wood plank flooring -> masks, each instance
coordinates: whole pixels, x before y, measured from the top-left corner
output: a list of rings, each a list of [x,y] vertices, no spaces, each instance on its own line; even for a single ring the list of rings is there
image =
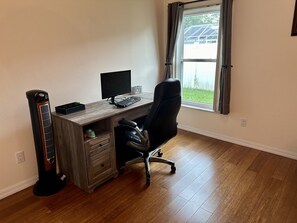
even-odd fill
[[[180,130],[178,135],[163,147],[164,157],[175,160],[177,169],[176,174],[170,174],[170,166],[155,163],[151,165],[152,175],[150,188],[145,186],[145,179],[144,168],[142,164],[127,167],[125,173],[97,188],[93,194],[87,194],[70,183],[60,192],[48,197],[37,197],[32,194],[32,188],[27,189],[0,201],[0,222],[106,222],[110,223],[129,222],[150,222],[154,223],[171,222],[181,223],[186,222],[196,223],[203,222],[245,222],[267,222],[272,223],[297,222],[297,161],[199,135]]]

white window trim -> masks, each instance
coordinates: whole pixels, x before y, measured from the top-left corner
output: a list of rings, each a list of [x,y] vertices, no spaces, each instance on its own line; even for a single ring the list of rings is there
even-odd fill
[[[174,64],[174,70],[173,70],[175,77],[181,79],[179,74],[183,68],[183,62],[199,62],[203,61],[208,62],[212,60],[216,61],[216,70],[214,98],[213,105],[207,105],[209,104],[195,102],[187,101],[182,100],[182,106],[184,107],[202,110],[205,111],[216,112],[218,111],[219,91],[220,67],[221,69],[221,24],[221,18],[220,21],[218,37],[217,59],[181,59],[183,52],[178,51],[184,48],[180,46],[184,43],[183,35],[181,35],[176,48]],[[200,10],[204,12],[213,11],[214,6],[217,6],[221,13],[221,0],[214,0],[210,1],[197,3],[186,5],[184,12],[185,15],[196,14]],[[184,30],[183,26],[180,30]]]

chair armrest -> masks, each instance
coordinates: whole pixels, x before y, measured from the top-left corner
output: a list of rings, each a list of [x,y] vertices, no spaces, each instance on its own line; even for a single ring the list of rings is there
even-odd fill
[[[132,129],[137,132],[137,133],[141,138],[142,136],[142,135],[141,131],[137,125],[137,123],[133,121],[129,120],[122,118],[124,119],[122,119],[118,122],[120,126],[124,126]]]
[[[132,128],[136,128],[137,127],[137,123],[133,121],[125,119],[121,119],[119,122],[120,125],[124,125]]]
[[[149,136],[147,131],[146,130],[142,131],[139,128],[136,122],[130,120],[122,119],[118,122],[119,124],[119,125],[128,127],[133,129],[139,137],[141,141],[141,144],[132,141],[128,141],[127,144],[135,148],[137,148],[140,150],[146,151],[150,146]]]

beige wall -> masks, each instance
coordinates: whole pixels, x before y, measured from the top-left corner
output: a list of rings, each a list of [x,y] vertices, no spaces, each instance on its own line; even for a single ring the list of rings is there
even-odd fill
[[[0,126],[0,198],[31,184],[36,179],[37,167],[28,105],[25,94],[27,90],[38,88],[49,92],[52,111],[56,105],[76,101],[87,103],[101,99],[99,83],[99,72],[123,69],[132,69],[133,74],[132,79],[133,84],[142,84],[145,91],[150,91],[162,75],[158,75],[163,67],[165,51],[166,17],[167,0],[104,0],[53,0],[49,1],[31,0],[22,1],[16,0],[0,0],[0,101],[1,105]],[[234,0],[233,33],[233,64],[231,106],[231,113],[227,116],[186,108],[182,108],[178,118],[180,127],[222,139],[292,157],[297,158],[297,95],[295,86],[297,82],[296,68],[297,37],[290,37],[294,4],[294,0],[273,1],[269,0]],[[20,150],[25,150],[26,162],[16,165],[14,153]],[[247,128],[240,127],[240,118],[248,118]]]
[[[49,93],[52,111],[55,106],[74,101],[85,103],[101,100],[101,91],[99,85],[99,73],[104,72],[125,69],[132,69],[132,85],[143,85],[143,91],[151,91],[158,80],[160,64],[159,41],[162,36],[162,25],[157,20],[163,21],[163,1],[153,0],[52,0],[48,1],[42,0],[0,0],[0,102],[1,106],[0,125],[0,198],[35,182],[37,174],[37,165],[28,104],[25,92],[32,89],[40,89],[45,90]],[[16,164],[14,153],[21,150],[25,151],[26,163]]]
[[[234,67],[232,73],[231,113],[227,116],[185,108],[182,109],[179,115],[179,121],[180,127],[225,140],[230,141],[279,154],[297,159],[297,71],[296,67],[297,49],[297,37],[290,37],[291,32],[293,15],[295,0],[284,0],[280,1],[274,0],[234,0],[233,21],[232,63]],[[240,124],[240,118],[247,118],[247,128],[242,128]]]

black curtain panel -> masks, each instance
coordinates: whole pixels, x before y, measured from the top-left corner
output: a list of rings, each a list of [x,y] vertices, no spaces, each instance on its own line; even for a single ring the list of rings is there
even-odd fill
[[[176,43],[179,29],[180,27],[183,15],[183,11],[184,7],[182,3],[180,2],[173,2],[175,3],[168,4],[168,22],[167,43],[166,57],[165,70],[165,79],[171,78],[174,75],[172,74],[173,68],[173,60]]]
[[[226,115],[230,113],[230,104],[231,82],[231,67],[232,69],[231,60],[231,47],[232,25],[232,10],[233,0],[223,0],[222,3],[222,63],[220,81],[220,89],[219,106],[219,110],[220,114],[222,114]]]

